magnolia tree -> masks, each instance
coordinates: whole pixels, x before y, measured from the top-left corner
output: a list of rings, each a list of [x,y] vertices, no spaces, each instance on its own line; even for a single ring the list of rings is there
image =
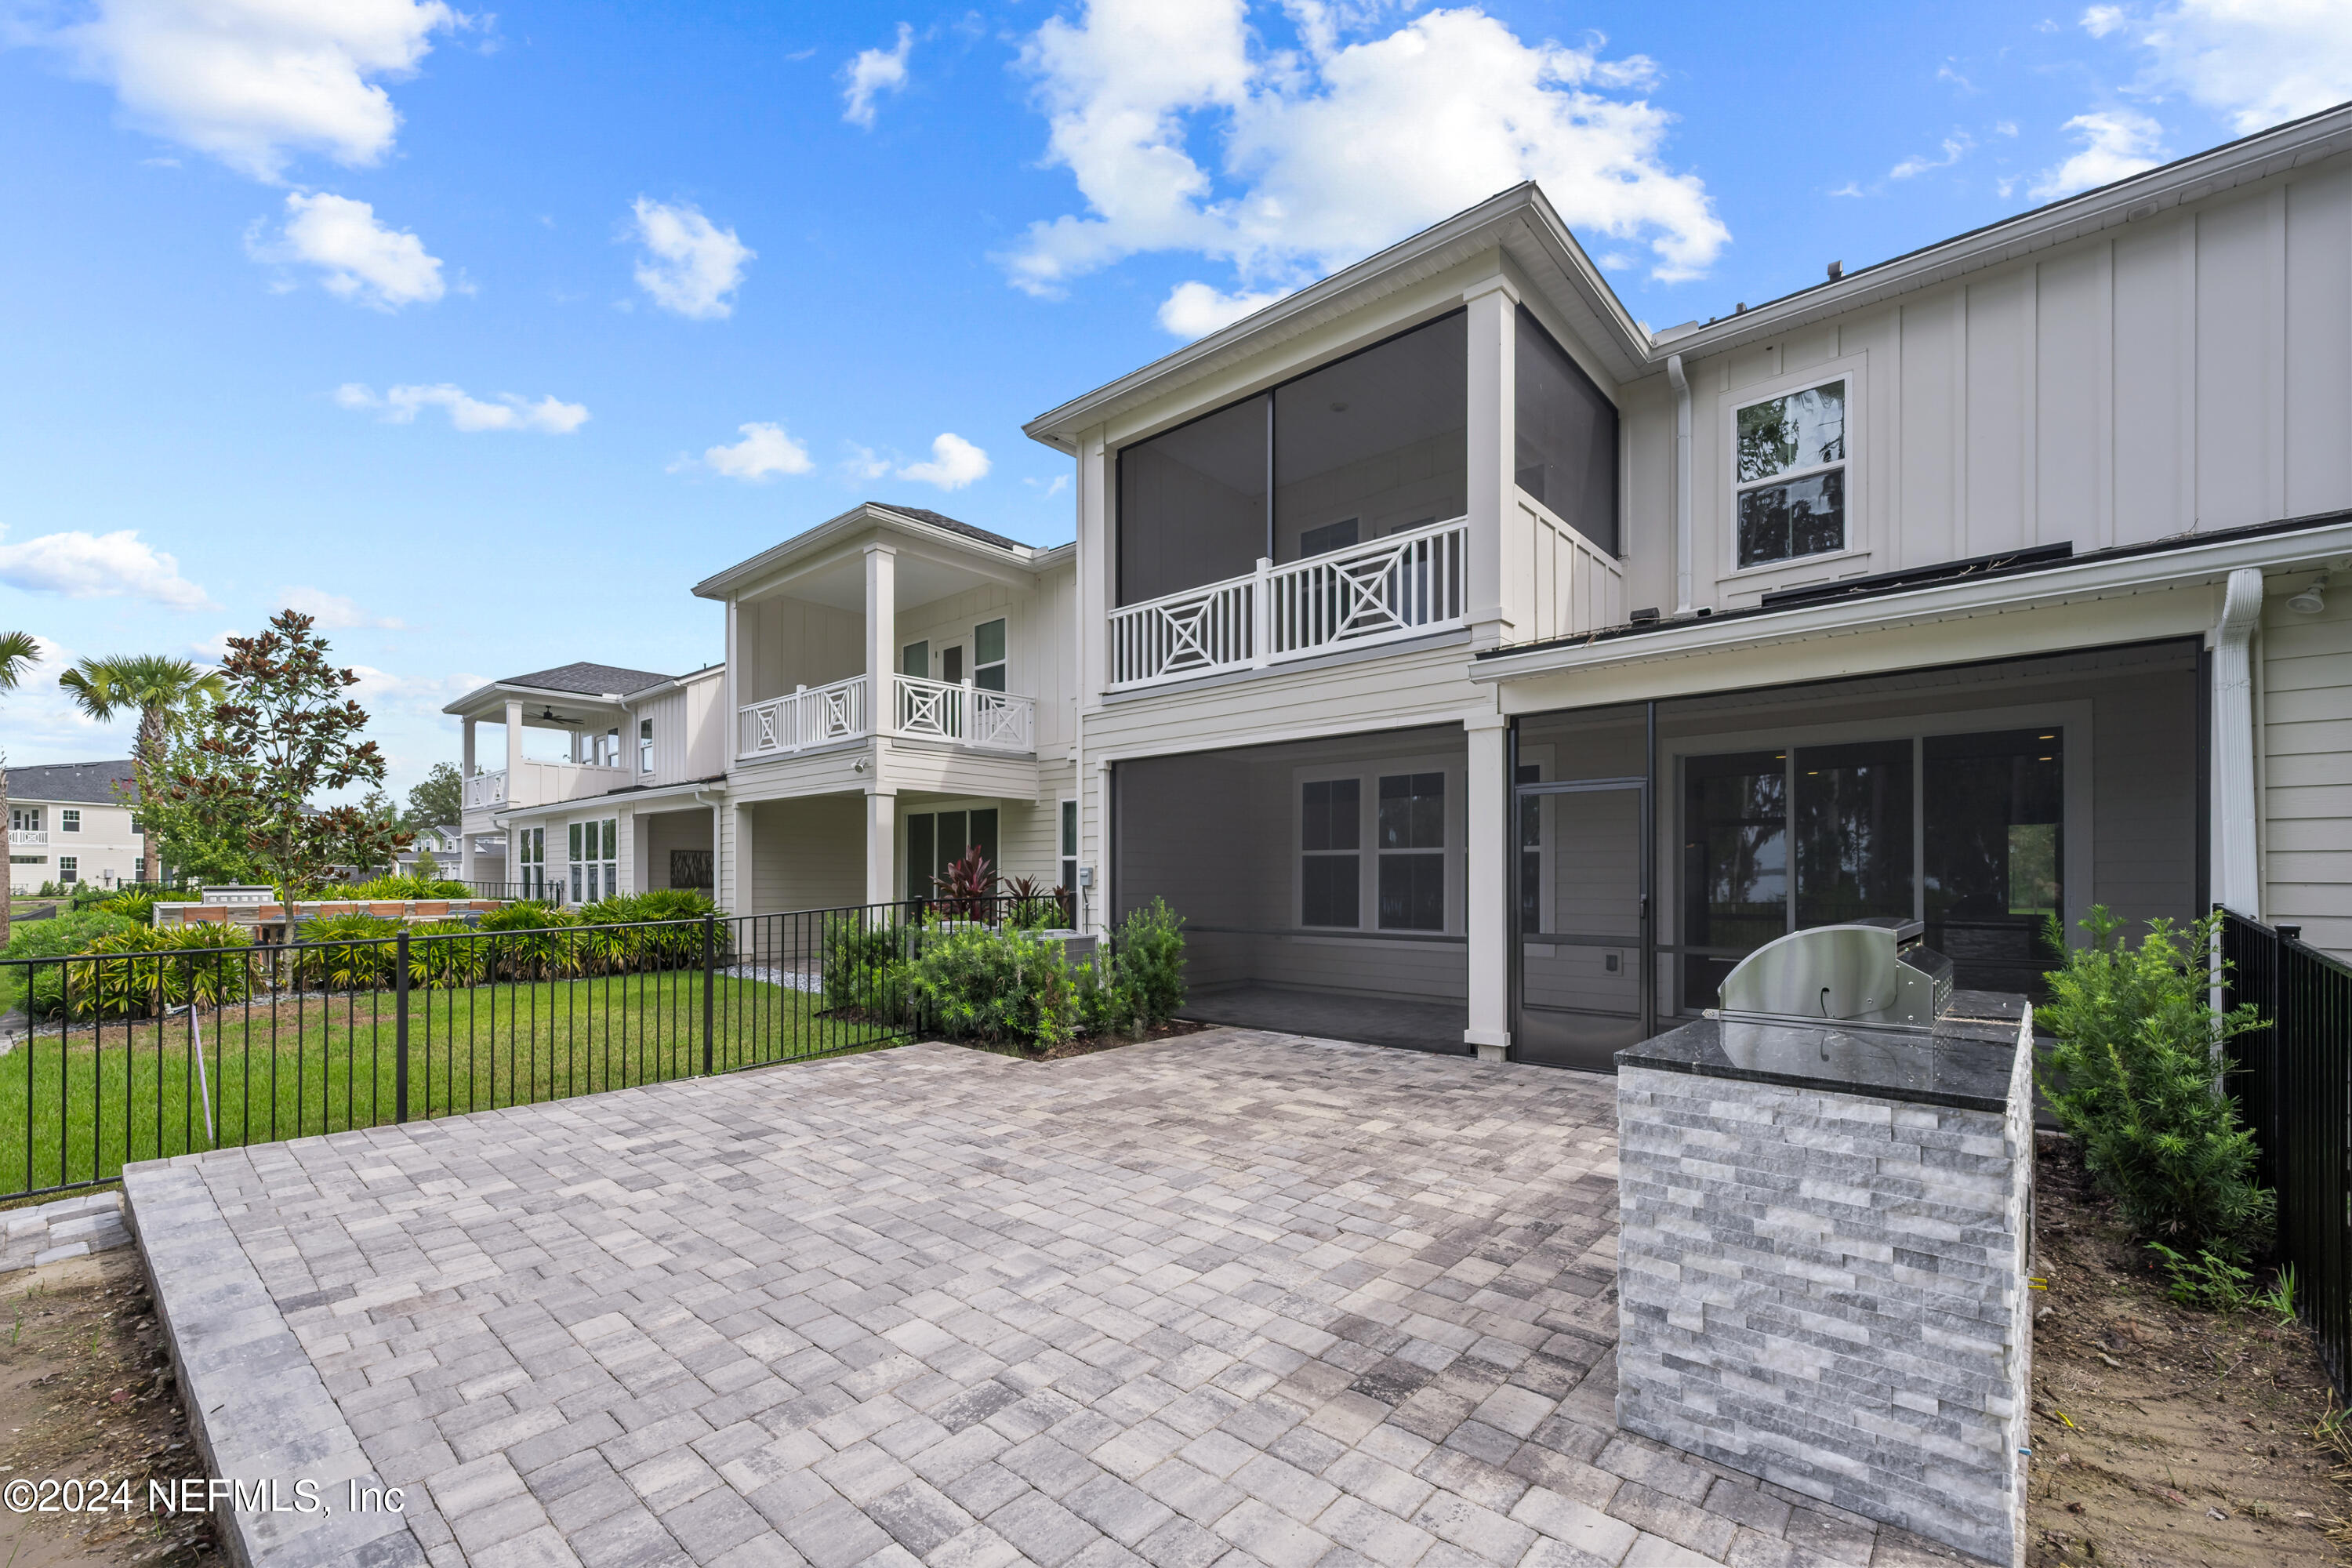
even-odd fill
[[[321,808],[310,805],[315,796],[357,784],[381,785],[387,769],[376,743],[362,738],[369,715],[344,693],[359,680],[354,671],[330,664],[326,641],[314,634],[314,618],[289,608],[271,619],[268,630],[254,637],[231,637],[219,672],[227,689],[196,743],[196,765],[175,769],[163,793],[208,820],[243,823],[247,849],[261,871],[290,899],[329,879],[337,867],[372,868],[387,864],[412,838],[383,812],[348,805]]]

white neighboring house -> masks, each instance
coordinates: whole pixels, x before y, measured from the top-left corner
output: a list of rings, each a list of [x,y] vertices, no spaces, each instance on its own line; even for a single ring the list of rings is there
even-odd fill
[[[2036,932],[2102,903],[2129,921],[2193,917],[2217,900],[2347,954],[2352,949],[2352,106],[2278,128],[1724,318],[1652,332],[1633,319],[1535,185],[1518,186],[1036,419],[1028,433],[1076,461],[1080,861],[1108,873],[1098,920],[1162,896],[1189,918],[1196,1014],[1582,1068],[1706,1005],[1737,958],[1789,929],[1880,913],[1923,920],[1967,987],[2031,988],[2044,963]]]
[[[121,761],[10,767],[7,771],[9,832],[9,884],[13,893],[29,893],[46,883],[92,882],[106,888],[152,876],[143,830],[136,811],[137,789],[131,762]]]
[[[443,878],[456,878],[463,858],[460,829],[455,823],[417,829],[410,847],[395,853],[395,872],[401,875],[413,875],[419,855],[430,853]]]

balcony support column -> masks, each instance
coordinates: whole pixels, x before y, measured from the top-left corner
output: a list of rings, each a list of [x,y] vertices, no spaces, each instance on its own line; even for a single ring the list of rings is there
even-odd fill
[[[469,883],[476,879],[475,855],[475,835],[467,830],[465,797],[466,784],[478,772],[478,746],[477,720],[470,715],[461,720],[461,784],[460,805],[457,826],[459,831],[459,879]]]
[[[510,700],[505,703],[504,710],[506,759],[504,764],[510,804],[522,757],[521,737],[523,705],[520,700]]]
[[[896,833],[895,794],[877,786],[866,795],[866,903],[873,904],[889,903],[897,900]]]
[[[1497,275],[1466,291],[1468,390],[1465,611],[1474,648],[1488,648],[1511,639],[1515,634],[1511,605],[1517,585],[1506,581],[1503,552],[1515,490],[1514,457],[1515,366],[1517,293],[1507,279]]]
[[[895,615],[895,547],[877,542],[864,545],[866,585],[866,658],[869,730],[877,739],[896,732],[895,654],[896,641]],[[876,754],[878,775],[881,750],[877,743]]]

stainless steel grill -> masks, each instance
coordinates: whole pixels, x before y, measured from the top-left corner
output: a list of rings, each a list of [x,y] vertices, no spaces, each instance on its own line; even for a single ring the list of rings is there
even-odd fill
[[[1923,945],[1924,926],[1913,920],[1883,917],[1794,931],[1763,945],[1740,962],[1720,986],[1721,1016],[1725,1019],[1783,1024],[1837,1022],[1889,1029],[1930,1030],[1951,1004],[1954,971],[1949,958]]]

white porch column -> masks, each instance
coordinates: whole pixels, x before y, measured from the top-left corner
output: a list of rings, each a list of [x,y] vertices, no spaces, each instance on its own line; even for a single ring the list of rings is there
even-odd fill
[[[475,879],[475,835],[467,829],[465,794],[467,783],[477,772],[478,738],[476,719],[468,715],[461,721],[461,796],[457,826],[459,832],[459,879],[469,883]]]
[[[515,792],[520,765],[522,759],[521,736],[523,705],[518,700],[509,700],[504,704],[505,740],[508,804],[516,804]]]
[[[633,808],[625,805],[616,811],[616,846],[615,872],[622,879],[620,893],[633,895],[646,890],[637,852],[635,814]]]
[[[895,689],[892,679],[896,657],[895,603],[895,548],[877,542],[864,545],[866,574],[866,667],[868,678],[869,721],[872,733],[878,738],[895,732]],[[881,765],[881,748],[877,744],[875,773],[878,784]]]
[[[879,904],[896,901],[898,896],[897,871],[895,794],[877,788],[866,794],[866,903]]]
[[[735,806],[732,812],[732,845],[723,844],[719,833],[727,825],[724,805],[712,805],[714,847],[713,897],[722,909],[739,916],[757,912],[752,906],[755,879],[753,805],[746,804]]]
[[[2228,580],[2222,612],[2212,634],[2211,752],[2212,763],[2210,884],[2214,900],[2248,919],[2262,920],[2262,887],[2256,847],[2256,812],[2251,642],[2263,608],[2263,578],[2258,568],[2234,570]]]
[[[1497,276],[1466,291],[1468,376],[1466,509],[1468,522],[1465,604],[1474,648],[1490,647],[1513,637],[1512,585],[1505,581],[1505,546],[1513,510],[1516,310],[1518,298],[1508,281]]]
[[[1468,1000],[1465,1042],[1475,1047],[1481,1061],[1504,1061],[1509,1042],[1509,907],[1512,857],[1507,771],[1507,720],[1497,712],[1465,721],[1468,759],[1466,815],[1467,904],[1465,914]]]

